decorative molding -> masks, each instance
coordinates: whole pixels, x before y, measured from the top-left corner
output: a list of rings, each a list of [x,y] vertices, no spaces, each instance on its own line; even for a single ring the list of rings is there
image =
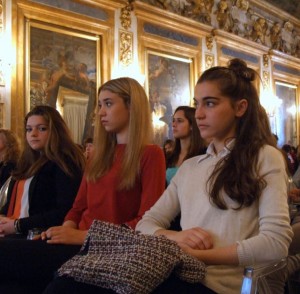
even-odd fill
[[[232,48],[222,47],[221,50],[223,54],[233,57],[240,58],[255,64],[259,63],[259,58],[255,56],[231,49]]]
[[[206,46],[209,51],[211,51],[213,47],[213,36],[211,35],[208,36],[207,35],[205,41],[206,39]]]
[[[152,24],[146,23],[144,25],[144,32],[163,37],[176,41],[184,43],[190,45],[194,46],[198,46],[199,41],[198,40],[197,38],[192,38],[194,37],[189,36],[164,28]]]
[[[209,0],[187,1],[178,0],[168,1],[138,0],[134,2],[142,2],[155,7],[158,10],[163,10],[174,15],[190,20],[193,23],[200,23],[215,30],[222,31],[241,37],[250,42],[260,44],[270,49],[275,49],[293,57],[300,58],[300,20],[291,16],[277,8],[260,0],[238,0],[234,1],[224,0]]]
[[[73,2],[75,1],[70,0],[66,0],[62,1],[58,0],[32,0],[30,1],[35,2],[41,4],[42,4],[71,12],[78,13],[78,14],[88,16],[97,19],[101,20],[106,21],[108,20],[108,16],[106,12],[98,7],[92,7],[84,4]]]
[[[211,54],[206,53],[205,56],[205,69],[209,69],[209,68],[213,67],[215,62],[214,61],[214,56],[215,55]]]
[[[122,30],[119,30],[119,60],[122,65],[127,66],[133,62],[133,33],[131,32],[126,31]]]
[[[274,69],[275,69],[282,72],[294,75],[300,77],[300,70],[295,68],[291,68],[280,64],[276,64],[274,65]]]
[[[263,54],[263,65],[266,69],[269,65],[269,58],[268,54]]]
[[[262,74],[262,80],[263,88],[265,89],[269,88],[270,84],[270,74],[269,72],[264,70]]]
[[[128,2],[125,7],[121,8],[121,12],[120,17],[121,24],[124,29],[127,30],[131,27],[131,15],[132,7],[128,0]]]

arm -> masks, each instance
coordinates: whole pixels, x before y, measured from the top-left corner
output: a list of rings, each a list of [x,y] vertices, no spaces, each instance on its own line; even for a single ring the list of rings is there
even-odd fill
[[[141,219],[145,212],[151,208],[163,193],[165,186],[165,158],[163,152],[160,147],[154,145],[150,145],[152,146],[147,146],[142,157],[141,164],[141,172],[140,176],[142,189],[140,199],[141,197],[140,207],[137,216],[133,219],[126,223],[126,224],[135,229],[137,222]]]
[[[71,222],[73,222],[78,228],[78,225],[81,219],[83,213],[87,208],[87,185],[86,176],[84,175],[81,182],[77,195],[75,199],[72,207],[69,211],[65,217],[64,222],[65,220],[64,224]]]
[[[247,265],[275,261],[288,255],[288,248],[291,241],[292,233],[289,222],[289,217],[286,192],[287,188],[286,174],[283,159],[280,154],[276,149],[267,147],[268,151],[264,149],[260,155],[259,165],[260,169],[259,174],[264,177],[267,186],[264,189],[261,196],[258,201],[258,206],[255,202],[251,207],[242,209],[258,209],[258,217],[259,231],[258,235],[241,240],[227,246],[205,250],[195,250],[179,244],[185,251],[205,262],[207,264],[215,264],[238,265],[246,266]]]

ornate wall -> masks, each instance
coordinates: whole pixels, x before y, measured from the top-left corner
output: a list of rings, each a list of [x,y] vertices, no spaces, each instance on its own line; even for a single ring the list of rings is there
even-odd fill
[[[156,123],[168,134],[168,120],[175,106],[181,103],[189,104],[193,95],[194,83],[203,70],[218,64],[224,65],[232,57],[238,57],[243,59],[261,75],[262,83],[256,86],[261,90],[262,99],[270,114],[275,117],[275,110],[271,109],[276,101],[275,96],[278,82],[289,84],[296,88],[293,106],[298,107],[300,80],[300,20],[263,1],[255,0],[175,0],[171,1],[153,0],[128,1],[124,0],[67,0],[63,1],[43,0],[12,0],[12,6],[7,9],[7,21],[2,12],[5,0],[0,1],[0,26],[5,28],[5,22],[12,22],[11,41],[6,43],[6,52],[14,53],[10,61],[11,81],[0,88],[5,94],[1,101],[11,114],[10,119],[5,121],[4,126],[15,130],[21,135],[23,117],[38,96],[47,105],[47,90],[51,82],[51,74],[62,71],[57,55],[59,46],[53,41],[39,43],[33,38],[34,28],[45,30],[45,34],[58,37],[62,34],[68,39],[73,39],[66,45],[61,40],[64,61],[71,54],[72,58],[68,60],[75,72],[79,73],[78,66],[82,63],[86,65],[85,73],[79,72],[90,82],[94,82],[97,88],[101,83],[111,78],[128,75],[135,78],[145,85],[155,115],[161,115]],[[298,111],[295,112],[287,138],[298,144],[299,138]],[[95,67],[86,60],[87,48],[94,47],[87,45],[89,39],[95,42]],[[163,97],[172,97],[170,101],[158,104],[158,89]],[[164,72],[165,84],[159,79],[160,72]],[[90,107],[96,104],[95,98],[92,102],[88,98]],[[278,122],[272,121],[275,132]],[[84,44],[85,51],[79,46],[74,44]],[[43,58],[32,58],[41,54]],[[86,97],[96,97],[89,93]],[[38,47],[39,54],[33,51]]]

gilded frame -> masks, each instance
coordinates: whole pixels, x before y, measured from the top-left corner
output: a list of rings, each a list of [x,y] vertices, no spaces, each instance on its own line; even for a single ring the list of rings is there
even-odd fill
[[[12,27],[12,50],[15,50],[15,59],[12,60],[12,67],[11,92],[12,96],[11,105],[11,128],[18,136],[23,137],[24,131],[23,123],[24,117],[30,106],[30,71],[29,64],[30,60],[29,55],[30,36],[28,27],[33,23],[49,26],[52,31],[60,29],[67,33],[69,32],[78,38],[81,36],[84,40],[89,40],[94,37],[98,38],[100,43],[97,53],[97,64],[96,89],[111,77],[112,67],[114,63],[114,17],[115,9],[121,6],[121,2],[116,5],[107,5],[105,1],[91,1],[85,5],[92,6],[95,10],[99,9],[106,12],[106,19],[101,19],[95,18],[85,15],[79,15],[70,11],[25,0],[12,0],[12,7],[14,23]]]
[[[26,45],[26,110],[28,111],[37,105],[49,105],[59,110],[71,131],[73,138],[76,143],[81,144],[85,138],[92,136],[92,127],[94,108],[96,104],[97,84],[99,77],[97,77],[97,70],[100,66],[100,37],[44,23],[32,21],[28,21],[26,27],[27,44]],[[76,111],[76,120],[74,117],[73,112]]]

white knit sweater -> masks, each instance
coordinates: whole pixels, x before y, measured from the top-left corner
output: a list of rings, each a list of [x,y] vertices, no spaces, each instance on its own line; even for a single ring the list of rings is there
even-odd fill
[[[174,217],[181,211],[181,226],[183,230],[195,227],[200,227],[208,231],[212,235],[215,248],[238,243],[237,251],[239,260],[239,266],[208,266],[204,284],[218,293],[240,293],[244,266],[268,262],[287,256],[290,242],[293,234],[291,229],[287,201],[287,179],[283,157],[277,149],[267,145],[262,148],[259,155],[258,167],[260,176],[264,175],[267,185],[258,201],[249,207],[238,210],[222,210],[211,204],[206,187],[207,180],[217,162],[230,151],[225,148],[216,157],[210,144],[206,154],[192,158],[184,162],[162,196],[137,225],[136,230],[146,234],[154,234],[157,230],[168,227]],[[236,203],[224,194],[224,199],[229,207],[237,207]]]

